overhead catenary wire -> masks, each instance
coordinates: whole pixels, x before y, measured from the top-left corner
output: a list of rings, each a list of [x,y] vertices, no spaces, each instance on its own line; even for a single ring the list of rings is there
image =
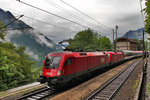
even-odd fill
[[[77,31],[66,29],[68,28],[64,28],[60,26],[49,23],[41,20],[37,19],[27,16],[24,15],[24,18],[27,18],[40,22],[50,25],[61,28],[61,29],[73,32],[77,32]],[[15,30],[19,30],[24,31],[22,30],[34,29],[30,27],[25,27],[23,28],[12,28],[14,29],[10,28],[8,28],[4,31]],[[63,35],[55,36],[51,35],[50,37],[57,38],[61,38],[66,36]],[[19,15],[21,14],[14,13],[13,11],[13,14]],[[36,30],[38,32],[42,32],[37,30]]]
[[[98,25],[94,25],[94,24],[90,22],[86,22],[85,19],[82,18],[69,11],[62,7],[57,4],[51,0],[45,0],[46,2],[52,5],[58,9],[64,11],[62,12],[66,13],[72,17],[77,19],[83,22],[84,20],[84,23],[88,24],[92,24],[92,25],[100,27]]]
[[[23,16],[24,17],[34,20],[44,23],[50,25],[57,27],[58,27],[65,30],[69,30],[69,29],[61,27],[62,26],[56,26],[58,25],[51,24],[47,22],[45,22],[41,20],[36,19],[28,16],[18,14],[13,12],[12,14],[14,14],[20,16],[19,18],[13,18],[14,19],[16,20],[14,20],[10,23],[5,26],[6,27],[17,20],[21,17]],[[2,29],[0,29],[4,31],[15,30],[22,30],[22,31],[26,29],[26,30],[30,29],[34,29],[31,27],[23,27],[21,28],[12,28]],[[65,37],[63,36],[50,36],[53,37],[58,38],[61,37]],[[70,30],[70,31],[74,32],[78,32],[76,31]],[[6,18],[8,19],[6,20],[13,19],[11,18]]]
[[[46,22],[41,20],[37,19],[24,15],[23,16],[24,18],[28,18],[32,20],[33,20],[47,24],[53,26],[57,27],[61,29],[73,32],[78,32],[76,31],[62,27],[57,25]],[[33,30],[35,28],[31,27],[23,27],[21,28],[11,28],[3,29],[3,31],[16,30],[22,30],[20,31],[31,29]],[[61,35],[59,36],[50,36],[56,38],[64,37],[66,37]],[[12,12],[13,15],[17,15],[20,16],[22,15]],[[13,18],[7,18],[7,20],[11,19]],[[41,31],[36,30],[39,32]],[[16,19],[16,18],[15,17],[15,19]]]
[[[76,31],[62,27],[48,22],[46,22],[42,20],[34,18],[24,15],[24,17],[34,20],[39,22],[44,23],[48,25],[54,26],[60,28],[64,30],[66,30],[69,31],[67,30],[71,31],[76,32]],[[15,12],[14,14],[16,14]]]
[[[104,27],[110,29],[108,30],[112,30],[112,29],[105,25],[101,23],[95,19],[86,14],[74,7],[68,3],[62,0],[60,0],[60,1],[74,9],[82,14],[96,22],[101,25],[104,26]]]
[[[24,16],[22,17],[27,18],[40,22],[50,25],[57,27],[58,27],[65,30],[70,30],[68,29],[54,24],[52,24],[38,19],[33,18],[28,16],[22,15],[12,12],[12,14],[20,16]],[[34,29],[31,27],[25,27],[21,28],[8,28],[4,31],[11,30],[23,30],[28,29],[26,30],[30,29]],[[58,37],[59,36],[52,36],[50,37],[54,37],[57,38],[55,37],[59,38],[60,36]],[[78,31],[71,30],[69,31],[76,32]],[[13,18],[9,18],[7,19],[11,19]],[[63,36],[61,36],[61,37],[65,37]],[[19,19],[18,17],[17,19]],[[15,19],[16,19],[16,18],[15,17]]]
[[[46,22],[42,20],[37,19],[24,15],[24,18],[28,18],[39,22],[47,24],[53,26],[60,28],[64,30],[70,31],[73,32],[79,32],[77,31],[76,31],[66,28],[53,24]],[[10,28],[7,28],[7,30],[21,30],[30,29],[34,29],[30,27],[25,27],[23,28],[12,28],[14,29]],[[21,15],[13,12],[12,13],[12,14],[20,16]],[[101,30],[104,31],[111,31],[109,30]],[[11,19],[11,18],[10,17],[10,19]],[[93,29],[93,31],[94,31],[94,30]],[[96,32],[97,32],[97,31],[96,30]],[[102,32],[101,31],[101,33],[102,33]]]
[[[42,9],[38,7],[32,5],[21,1],[19,0],[15,0],[26,5],[34,8],[49,14],[57,17],[68,21],[80,26],[84,27],[85,28],[90,28],[86,26],[79,23],[73,21],[64,17],[58,15],[50,12]],[[100,34],[102,34],[104,33],[97,31],[96,32],[102,33]],[[94,30],[91,28],[94,32],[95,30]]]
[[[68,21],[80,26],[81,26],[88,29],[89,28],[91,27],[88,27],[86,26],[71,20],[64,17],[58,15],[50,12],[42,9],[38,7],[32,5],[24,2],[20,0],[15,0],[26,5],[32,7],[36,9],[44,12],[57,17]],[[91,28],[91,29],[97,32],[102,33],[99,31],[95,30]]]
[[[42,20],[31,17],[24,15],[25,18],[28,18],[39,22],[47,24],[51,26],[54,26],[60,28],[64,30],[66,30],[69,31],[67,30],[74,32],[78,32],[67,28],[65,28],[60,26],[50,23],[47,22]],[[13,11],[13,14],[19,15],[21,14],[14,13]],[[16,29],[17,29],[17,28],[16,27]]]
[[[80,26],[84,27],[85,28],[90,28],[86,26],[71,20],[64,17],[58,15],[45,10],[38,7],[32,5],[24,2],[20,0],[15,0],[26,5],[34,8],[49,14],[57,17],[68,21]]]
[[[46,2],[52,5],[58,9],[61,10],[71,16],[77,19],[83,20],[83,19],[70,12],[62,7],[58,5],[54,2],[50,0],[45,0]]]
[[[24,18],[28,18],[39,22],[47,24],[53,26],[60,28],[64,30],[74,32],[79,32],[74,30],[73,30],[63,27],[50,23],[44,21],[39,19],[34,18],[24,15]],[[109,31],[110,32],[112,30],[100,30],[103,31]],[[19,15],[21,14],[18,14],[13,12],[13,14]],[[93,30],[93,31],[98,32],[104,34],[101,32],[97,31]],[[24,28],[27,29],[29,28]],[[21,27],[20,29],[22,29]],[[16,27],[16,29],[17,29],[17,28]],[[10,28],[10,30],[11,30],[11,29]],[[14,28],[14,30],[15,30],[15,29]]]

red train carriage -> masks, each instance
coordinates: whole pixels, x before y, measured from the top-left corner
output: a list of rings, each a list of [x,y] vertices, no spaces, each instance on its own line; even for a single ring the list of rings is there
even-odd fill
[[[144,51],[133,51],[134,55],[138,56],[142,56],[143,52]]]
[[[86,75],[91,72],[95,70],[99,69],[103,67],[108,66],[108,55],[102,52],[67,52],[55,52],[48,54],[48,55],[45,59],[43,66],[43,72],[39,79],[40,82],[43,83],[48,82],[49,85],[63,85],[68,82],[72,80],[74,80],[80,78],[84,75]]]

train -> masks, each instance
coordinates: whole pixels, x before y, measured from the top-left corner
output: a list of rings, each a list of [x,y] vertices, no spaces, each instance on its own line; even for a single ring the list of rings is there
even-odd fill
[[[40,84],[47,83],[48,83],[48,86],[61,87],[66,85],[67,84],[71,84],[72,82],[73,81],[80,80],[80,79],[88,77],[93,72],[105,67],[110,67],[113,65],[129,59],[142,56],[143,52],[141,51],[114,51],[96,52],[75,52],[67,51],[64,51],[60,52],[53,52],[49,54],[46,56],[43,64],[42,73],[39,77],[38,82],[42,83]]]

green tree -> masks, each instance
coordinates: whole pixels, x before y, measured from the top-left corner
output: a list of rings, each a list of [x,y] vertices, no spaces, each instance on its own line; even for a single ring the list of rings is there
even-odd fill
[[[146,50],[150,50],[150,42],[147,42],[146,40],[145,44],[145,48]]]
[[[38,73],[38,76],[40,71],[36,69],[36,67],[35,62],[31,61],[31,58],[30,60],[29,55],[25,54],[25,47],[23,46],[15,47],[12,43],[4,42],[5,43],[0,42],[0,81],[1,79],[0,86],[0,90],[2,90],[15,87],[19,85],[25,84],[33,81],[38,77],[37,75]]]
[[[110,39],[105,36],[101,36],[100,38],[99,36],[99,49],[102,50],[112,50],[112,44],[110,40]]]
[[[137,50],[140,50],[138,51],[142,50],[143,46],[143,41],[142,40],[134,39],[136,41],[137,45]],[[150,42],[146,41],[144,42],[145,48],[145,50],[150,50]]]
[[[76,34],[74,38],[70,43],[68,47],[68,48],[77,49],[75,50],[80,50],[80,49],[84,51],[90,51],[105,50],[110,50],[112,49],[112,45],[110,39],[105,36],[101,36],[101,38],[98,34],[98,33],[95,32],[90,29],[88,29],[83,31],[82,31]]]
[[[146,22],[145,28],[146,32],[150,34],[150,0],[147,0],[145,4],[146,6],[146,10],[145,10],[147,15],[146,18],[145,22]]]
[[[4,38],[6,34],[6,27],[4,27],[4,24],[0,21],[0,38],[4,40]],[[4,28],[3,27],[4,27]]]
[[[134,39],[136,41],[137,45],[137,50],[142,50],[142,44],[143,46],[142,42],[144,42],[142,40]]]
[[[16,47],[13,43],[5,42],[0,42],[0,91],[3,90],[15,87],[21,85],[31,82],[35,81],[40,73],[39,68],[36,67],[35,62],[32,61],[29,56],[25,52],[26,48],[24,46],[20,46]],[[0,29],[0,38],[4,40],[4,38],[6,34],[4,29]],[[0,28],[4,26],[0,21]]]
[[[86,29],[88,30],[81,31],[75,35],[74,39],[71,41],[68,47],[68,48],[72,48],[77,50],[81,50],[80,49],[84,51],[92,51],[96,49],[97,47],[98,49],[98,43],[97,45],[98,41],[98,33],[94,32],[90,29]]]
[[[1,57],[0,62],[0,75],[2,82],[2,84],[4,85],[0,85],[1,86],[0,89],[0,90],[3,89],[1,90],[6,89],[8,89],[8,87],[12,87],[17,85],[16,81],[14,80],[10,80],[13,78],[17,76],[20,76],[19,73],[20,75],[19,71],[16,70],[17,65],[18,67],[18,62],[17,60],[19,56],[15,54],[12,52],[14,48],[13,49],[10,43],[10,49],[11,47],[10,51],[7,47],[8,46],[7,44],[9,43],[1,43],[0,41],[0,57],[1,55],[0,59]]]

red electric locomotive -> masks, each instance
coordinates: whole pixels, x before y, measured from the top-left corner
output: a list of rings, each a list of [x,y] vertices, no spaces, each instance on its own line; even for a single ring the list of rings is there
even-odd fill
[[[117,52],[109,51],[105,53],[108,54],[109,58],[109,64],[110,66],[114,64],[118,63],[124,60],[124,53],[119,51]]]
[[[51,86],[51,85],[58,86],[62,86],[67,83],[73,80],[75,80],[82,77],[82,76],[86,76],[89,73],[96,70],[109,65],[108,61],[109,63],[108,55],[103,52],[55,52],[48,54],[46,58],[45,59],[43,66],[43,72],[39,79],[40,82],[43,83],[48,82],[48,85]]]

